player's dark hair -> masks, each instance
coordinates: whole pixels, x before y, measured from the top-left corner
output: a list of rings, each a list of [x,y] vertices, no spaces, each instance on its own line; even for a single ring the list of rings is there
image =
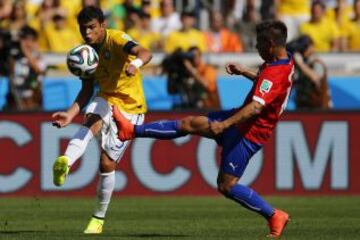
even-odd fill
[[[286,46],[287,34],[287,28],[285,24],[283,22],[275,20],[268,20],[270,21],[265,21],[260,23],[256,26],[256,30],[257,36],[261,38],[265,38],[271,40],[278,46]]]
[[[92,6],[88,6],[88,7],[83,8],[80,12],[77,17],[78,24],[82,24],[87,23],[95,19],[99,21],[99,23],[103,23],[105,18],[103,12],[100,8]]]

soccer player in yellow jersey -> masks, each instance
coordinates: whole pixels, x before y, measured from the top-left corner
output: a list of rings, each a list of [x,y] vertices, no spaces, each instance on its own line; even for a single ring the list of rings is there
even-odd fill
[[[150,52],[136,43],[125,32],[114,30],[109,30],[105,28],[103,12],[98,7],[86,7],[81,10],[77,18],[81,34],[86,43],[94,47],[98,53],[100,61],[93,78],[87,79],[82,79],[82,87],[75,101],[67,111],[53,113],[54,125],[60,128],[67,126],[72,120],[89,101],[93,95],[94,83],[98,81],[99,91],[87,108],[83,125],[70,141],[63,156],[58,157],[54,163],[53,168],[54,184],[58,186],[63,185],[70,168],[78,158],[82,156],[88,143],[94,136],[98,136],[101,142],[100,173],[97,191],[97,203],[91,219],[84,232],[96,234],[102,232],[105,216],[115,184],[115,167],[120,160],[129,141],[122,142],[117,139],[117,128],[112,116],[112,106],[117,106],[133,124],[139,124],[143,123],[146,106],[139,68],[150,61],[152,56]]]

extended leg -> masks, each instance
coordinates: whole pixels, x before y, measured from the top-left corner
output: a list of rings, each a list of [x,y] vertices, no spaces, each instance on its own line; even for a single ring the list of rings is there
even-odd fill
[[[193,134],[208,137],[213,137],[210,131],[210,127],[208,118],[204,116],[189,116],[179,120],[157,121],[141,125],[134,125],[129,122],[121,113],[115,106],[113,109],[113,116],[119,130],[118,134],[121,141],[129,140],[138,137],[148,138],[167,139],[171,139],[187,135],[188,134]]]

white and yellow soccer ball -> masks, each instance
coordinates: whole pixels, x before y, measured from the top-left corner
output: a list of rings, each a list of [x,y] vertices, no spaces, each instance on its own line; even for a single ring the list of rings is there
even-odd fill
[[[93,49],[90,45],[84,44],[71,49],[67,55],[66,63],[68,68],[71,73],[81,78],[90,78],[95,71],[99,63],[99,57],[94,48]]]

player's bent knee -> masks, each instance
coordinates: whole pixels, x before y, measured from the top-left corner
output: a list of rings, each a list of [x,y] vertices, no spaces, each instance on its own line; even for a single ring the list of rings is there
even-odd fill
[[[233,184],[229,182],[218,182],[217,190],[222,194],[225,196],[228,196],[231,190],[234,185],[235,184]]]
[[[116,162],[108,159],[106,160],[101,160],[100,163],[99,169],[101,173],[106,173],[114,171],[116,167]]]
[[[187,132],[191,132],[193,130],[192,127],[192,122],[194,118],[194,116],[189,116],[184,118],[179,121],[179,129],[182,131]]]

